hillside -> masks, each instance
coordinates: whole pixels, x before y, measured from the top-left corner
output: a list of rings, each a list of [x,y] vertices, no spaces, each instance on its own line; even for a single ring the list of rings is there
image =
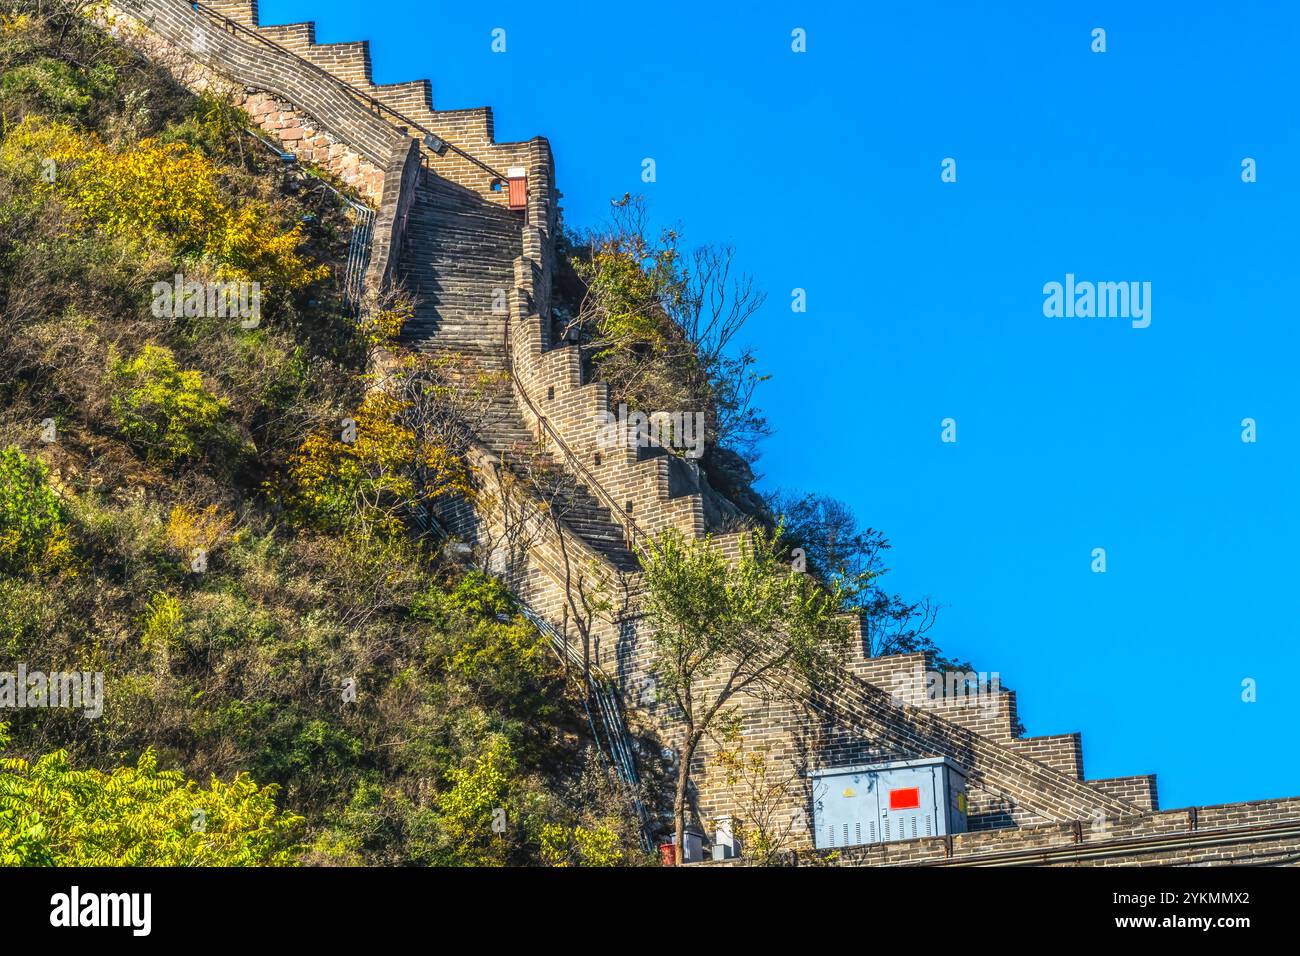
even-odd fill
[[[397,299],[360,311],[347,281],[357,195],[341,182],[286,157],[249,129],[248,116],[217,97],[191,95],[169,73],[92,27],[82,16],[11,4],[0,8],[0,314],[0,671],[102,673],[102,716],[40,705],[9,709],[0,781],[0,861],[28,863],[132,861],[146,863],[608,864],[643,860],[628,800],[595,743],[580,684],[496,580],[445,555],[441,541],[396,516],[414,493],[415,461],[445,478],[442,494],[459,480],[453,450],[395,418],[367,390],[375,350],[401,355],[392,340],[411,307]],[[161,304],[158,285],[244,290],[243,311]],[[134,821],[111,809],[114,787],[140,801]],[[360,431],[355,442],[338,441],[346,418]],[[141,825],[156,835],[141,844],[129,837]],[[75,812],[60,801],[82,787]],[[247,308],[255,282],[261,309]]]

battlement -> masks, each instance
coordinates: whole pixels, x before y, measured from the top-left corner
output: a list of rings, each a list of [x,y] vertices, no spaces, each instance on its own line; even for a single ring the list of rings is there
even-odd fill
[[[429,167],[441,175],[477,191],[488,201],[504,206],[509,200],[502,181],[511,166],[528,165],[535,157],[530,143],[497,143],[491,107],[480,107],[434,110],[431,80],[419,79],[379,85],[373,82],[369,40],[321,44],[316,42],[316,23],[261,24],[257,0],[221,0],[197,5],[200,10],[228,20],[251,35],[285,49],[393,112],[383,114],[385,119],[420,143]],[[430,133],[456,148],[447,150],[425,143],[425,136]],[[155,6],[158,0],[151,0],[146,6]]]

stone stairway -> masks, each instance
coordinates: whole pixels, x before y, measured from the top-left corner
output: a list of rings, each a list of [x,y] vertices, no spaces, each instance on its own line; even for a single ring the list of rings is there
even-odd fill
[[[405,343],[427,352],[456,352],[474,357],[487,370],[499,372],[506,370],[504,344],[508,317],[507,298],[513,284],[513,262],[520,248],[521,221],[518,215],[488,203],[477,194],[428,173],[422,177],[408,219],[405,247],[399,260],[398,276],[417,301],[416,313],[404,331]]]
[[[480,372],[501,373],[508,371],[507,328],[519,289],[518,262],[525,237],[523,215],[502,208],[499,197],[475,175],[438,167],[422,172],[409,213],[397,277],[417,299],[417,312],[404,331],[407,343],[426,353],[467,357]],[[675,500],[670,462],[650,448],[597,455],[581,435],[582,424],[594,418],[588,410],[568,420],[551,409],[575,395],[594,410],[609,406],[604,386],[583,380],[577,350],[570,344],[551,341],[543,316],[529,315],[523,359],[543,372],[527,386],[545,415],[568,436],[583,458],[632,503],[670,512],[669,524],[704,527],[689,518],[697,502]],[[639,563],[626,545],[624,529],[598,497],[540,439],[538,424],[512,388],[495,395],[485,421],[476,429],[481,442],[517,477],[570,473],[541,496],[565,525],[619,572],[636,572]],[[1079,808],[1089,806],[1082,783],[1081,753],[1076,735],[1021,739],[1017,737],[1014,694],[1001,693],[995,706],[943,703],[926,711],[954,731],[959,728],[984,740],[982,761],[969,751],[969,762],[988,763],[988,744],[1007,749],[1010,767],[1039,766],[1063,791],[1059,798]],[[316,44],[313,23],[258,27],[259,32],[346,82],[359,87],[425,127],[441,129],[427,81],[372,85],[367,44]],[[1098,786],[1099,805],[1113,812],[1131,803],[1131,788]],[[456,131],[476,148],[491,142],[490,111],[481,111],[482,129]],[[251,0],[228,0],[228,14],[257,27],[256,6]],[[1009,820],[1020,815],[1014,800],[977,800],[990,819],[1007,810]],[[942,730],[901,734],[899,742],[924,741],[932,747],[948,739]],[[864,685],[853,697],[867,722],[873,705]],[[913,682],[907,693],[920,699],[922,692]]]
[[[434,110],[429,80],[373,84],[368,42],[317,43],[315,23],[261,24],[257,0],[210,0],[193,5],[200,22],[217,25],[256,54],[279,53],[298,60],[302,70],[290,70],[293,82],[275,84],[271,89],[317,91],[341,82],[366,117],[418,142],[426,170],[441,178],[442,186],[422,185],[405,222],[405,242],[427,243],[424,266],[405,275],[410,290],[427,301],[409,329],[408,340],[430,350],[451,349],[480,359],[484,368],[510,368],[521,388],[523,425],[545,440],[555,459],[586,482],[575,522],[590,531],[600,553],[610,553],[613,523],[623,525],[621,539],[635,533],[648,538],[671,526],[695,538],[707,531],[698,477],[680,458],[643,449],[598,447],[595,423],[610,407],[606,386],[583,379],[580,350],[571,343],[553,341],[550,332],[549,291],[550,235],[556,226],[550,147],[540,137],[523,143],[496,143],[490,108]],[[527,213],[510,213],[502,177],[511,169],[527,170]],[[292,109],[295,97],[258,97],[257,104],[273,135],[284,110]],[[305,130],[314,147],[299,153],[312,162],[339,146],[314,124]],[[333,170],[363,191],[381,177],[377,168]],[[461,313],[442,306],[455,300],[488,302],[487,312]],[[511,321],[512,365],[503,367],[505,321]],[[168,0],[131,0],[146,11],[168,6]],[[633,565],[624,547],[613,563],[621,571]],[[447,224],[466,227],[464,241],[456,240]],[[426,130],[450,146],[429,145]],[[507,298],[509,317],[498,313],[501,297]],[[177,0],[172,16],[191,7]]]
[[[472,191],[426,171],[419,184],[409,215],[405,243],[398,265],[398,278],[417,301],[415,314],[403,331],[406,343],[428,354],[465,357],[480,372],[503,373],[507,370],[505,343],[508,295],[513,283],[513,264],[520,246],[521,220],[519,214],[499,208]],[[505,387],[491,395],[488,412],[477,428],[479,439],[521,479],[541,475],[564,475],[554,457],[546,452],[524,416],[513,391]],[[553,512],[619,571],[634,571],[638,562],[626,546],[623,529],[584,483],[563,477],[543,488]]]
[[[533,402],[523,410],[526,421],[541,431],[536,415],[545,415],[551,427],[547,439],[560,436],[568,452],[551,440],[551,451],[560,457],[574,456],[606,492],[601,500],[617,503],[618,510],[650,536],[669,526],[698,537],[706,531],[702,499],[693,473],[676,457],[635,449],[597,449],[593,423],[610,404],[603,384],[584,381],[577,347],[550,340],[548,291],[535,289],[527,276],[530,269],[545,271],[554,210],[548,146],[540,139],[522,143],[496,143],[491,108],[435,109],[428,79],[375,85],[368,41],[317,44],[315,23],[261,24],[257,0],[208,0],[197,7],[237,24],[233,34],[257,46],[259,37],[304,62],[309,73],[319,70],[387,108],[364,106],[373,116],[419,141],[426,166],[445,181],[465,188],[459,197],[446,190],[421,190],[420,210],[413,210],[408,225],[418,242],[434,213],[453,212],[456,221],[476,225],[476,215],[491,221],[491,211],[508,207],[508,190],[502,188],[501,174],[512,168],[528,169],[529,219],[510,256],[499,241],[503,234],[486,228],[481,247],[471,243],[458,248],[441,239],[447,257],[428,261],[427,274],[412,278],[411,291],[436,298],[462,293],[452,283],[475,282],[473,293],[491,296],[501,288],[511,293],[512,310],[521,301],[513,363]],[[445,317],[428,325],[429,314],[419,316],[411,332],[494,362],[486,352],[505,335],[480,337],[481,322],[466,328]],[[438,270],[459,261],[483,265],[481,276],[446,275]],[[453,148],[437,150],[424,143],[422,129],[434,133]],[[520,258],[528,264],[506,276],[500,267]],[[314,84],[316,78],[306,75],[298,79]]]
[[[397,276],[418,301],[416,314],[405,330],[404,342],[429,353],[464,355],[484,371],[503,372],[508,368],[505,341],[510,302],[519,292],[515,262],[525,249],[522,214],[505,208],[507,193],[492,175],[457,152],[425,149],[426,169],[409,211]],[[398,130],[419,135],[402,123],[407,120],[431,131],[497,169],[525,160],[518,144],[496,143],[491,109],[433,110],[430,81],[422,80],[391,84],[373,84],[369,46],[366,41],[318,44],[315,23],[260,24],[257,0],[210,0],[201,6],[246,28],[401,114],[379,113]],[[585,483],[568,479],[553,489],[551,506],[574,532],[619,571],[632,571],[640,565],[626,543],[625,529]],[[547,468],[534,421],[508,396],[501,396],[491,411],[489,425],[479,431],[483,443],[520,475]],[[557,465],[560,457],[552,447],[549,465]]]

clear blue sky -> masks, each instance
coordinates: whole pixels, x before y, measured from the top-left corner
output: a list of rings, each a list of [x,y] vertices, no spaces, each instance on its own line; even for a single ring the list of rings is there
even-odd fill
[[[431,78],[438,108],[494,106],[498,139],[550,138],[569,224],[596,224],[616,194],[645,191],[658,222],[683,226],[688,242],[730,242],[771,298],[749,332],[772,379],[760,398],[778,432],[763,448],[765,484],[832,493],[892,538],[893,587],[946,605],[936,635],[943,648],[1016,686],[1028,734],[1082,731],[1088,777],[1157,772],[1164,807],[1300,795],[1300,767],[1291,744],[1300,713],[1295,597],[1299,539],[1300,389],[1296,376],[1297,183],[1300,9],[1295,3],[1177,4],[1000,2],[536,4],[262,0],[263,23],[317,20],[319,42],[370,38],[377,82]],[[1042,286],[1070,272],[1086,280],[1152,282],[1152,325],[1138,331],[1122,320],[1044,318]],[[940,443],[940,421],[957,419],[957,443]],[[1242,418],[1258,420],[1258,443],[1241,442]],[[807,289],[808,312],[790,312],[792,288]],[[656,159],[658,182],[640,183],[642,158]],[[1258,183],[1241,182],[1242,158],[1258,161]],[[944,157],[957,159],[957,183],[939,181]],[[1258,703],[1241,702],[1242,679],[1258,681]],[[1106,29],[1107,52],[1090,52],[1092,28]],[[807,53],[790,51],[793,28],[807,30]],[[490,52],[494,27],[506,29],[507,53]],[[1107,573],[1091,572],[1091,551],[1106,548]]]

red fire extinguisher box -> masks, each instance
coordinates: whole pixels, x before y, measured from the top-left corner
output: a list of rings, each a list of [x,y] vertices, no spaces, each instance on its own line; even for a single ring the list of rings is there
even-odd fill
[[[527,207],[527,180],[525,167],[510,167],[508,171],[508,193],[509,209],[514,210],[521,210]]]

